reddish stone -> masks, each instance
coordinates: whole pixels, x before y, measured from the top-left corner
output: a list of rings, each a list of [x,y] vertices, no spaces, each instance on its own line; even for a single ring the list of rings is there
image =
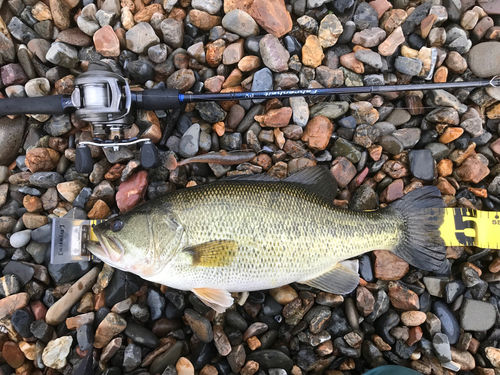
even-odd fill
[[[70,29],[60,31],[57,35],[57,40],[65,43],[79,47],[83,47],[88,46],[92,44],[92,38],[79,29],[80,28],[75,27]]]
[[[451,160],[447,159],[442,159],[437,165],[437,171],[439,176],[445,177],[451,175],[453,171],[453,163]]]
[[[192,9],[189,13],[190,20],[193,25],[203,30],[207,31],[216,26],[221,24],[221,17],[210,15],[209,13],[196,9]]]
[[[206,47],[206,61],[209,65],[213,67],[217,67],[222,61],[223,57],[223,53],[226,47],[226,43],[224,40],[220,39],[213,42],[214,43],[209,43]]]
[[[119,40],[116,34],[111,26],[107,25],[97,30],[93,37],[95,47],[97,52],[104,56],[109,57],[115,57],[119,56],[120,52],[120,45]]]
[[[392,9],[393,5],[387,0],[375,0],[370,2],[369,1],[369,5],[377,11],[378,16],[379,20],[385,12],[391,9]]]
[[[496,155],[500,156],[500,138],[490,144],[490,148]]]
[[[219,76],[211,77],[205,80],[204,85],[207,90],[213,93],[215,93],[220,92],[222,88],[222,84],[224,83],[224,76],[223,76],[217,75]]]
[[[45,319],[45,314],[46,316],[47,309],[43,303],[41,301],[37,300],[38,301],[33,301],[30,303],[30,307],[34,317],[36,321],[37,320]]]
[[[374,269],[375,275],[378,279],[383,280],[398,280],[402,278],[409,270],[409,264],[405,261],[400,258],[390,251],[386,250],[377,250],[373,252],[375,258]]]
[[[443,177],[439,177],[438,180],[438,182],[436,186],[440,191],[443,195],[455,195],[456,191],[456,189]]]
[[[120,184],[119,189],[116,195],[116,201],[117,205],[121,212],[126,212],[136,206],[145,195],[147,189],[148,181],[147,182],[148,175],[146,171],[140,171],[135,173],[126,181]]]
[[[368,148],[368,151],[370,155],[370,156],[374,161],[378,161],[380,158],[382,154],[383,148],[382,150],[382,146],[378,145],[373,145]]]
[[[435,14],[429,14],[421,23],[420,25],[422,38],[426,39],[432,27],[436,21],[437,19],[437,15]]]
[[[422,327],[417,326],[416,327],[412,327],[409,331],[409,337],[406,342],[408,344],[407,345],[411,346],[420,341],[423,336],[423,332],[421,328]]]
[[[399,26],[389,35],[385,41],[378,46],[378,52],[383,56],[389,56],[393,54],[396,50],[398,46],[402,44],[406,40],[401,27]]]
[[[389,298],[394,308],[403,310],[407,311],[414,310],[419,310],[420,307],[418,295],[398,282],[389,282]]]
[[[39,197],[27,195],[23,197],[23,205],[27,210],[29,212],[38,212],[42,211],[43,207],[42,208],[42,203]]]
[[[279,109],[274,109],[269,111],[263,115],[258,115],[254,116],[254,119],[259,122],[261,126],[266,127],[284,127],[288,125],[290,121],[292,114],[292,109],[289,107],[283,107]]]
[[[272,161],[271,157],[267,154],[262,153],[258,155],[251,160],[252,163],[258,166],[262,167],[263,170],[266,171],[270,169],[272,165]]]
[[[355,58],[355,53],[354,52],[340,56],[340,64],[346,68],[351,70],[359,74],[365,73],[364,72],[364,64],[360,61]]]
[[[286,8],[283,0],[254,0],[252,5],[249,10],[249,13],[260,26],[268,32],[279,38],[289,32],[292,28],[293,23],[290,15]]]
[[[390,203],[404,196],[403,187],[404,189],[404,183],[402,179],[397,179],[391,183],[381,194],[380,196],[380,200],[385,203]]]
[[[327,147],[334,128],[332,123],[326,116],[318,115],[309,121],[305,127],[304,132],[301,139],[306,142],[309,147],[316,150],[323,150]]]
[[[25,356],[23,352],[22,352],[17,344],[11,341],[8,341],[3,344],[2,353],[3,357],[9,366],[16,369],[22,366],[25,360]]]
[[[224,13],[226,14],[235,9],[243,10],[247,13],[249,13],[254,0],[224,0]]]
[[[404,164],[398,161],[394,160],[388,160],[384,165],[382,169],[383,172],[389,175],[390,175],[391,178],[395,178],[395,179],[404,177],[409,175],[410,173],[409,168]]]
[[[28,304],[29,298],[29,294],[22,292],[5,297],[0,300],[0,320],[11,315],[16,310],[24,308]]]
[[[57,165],[60,157],[58,152],[49,148],[36,148],[30,150],[26,153],[26,157],[25,162],[26,166],[32,173],[40,171],[50,171],[54,169]]]
[[[92,208],[88,214],[88,218],[98,220],[107,218],[111,213],[111,211],[107,204],[102,200],[98,199],[100,200],[97,200]]]
[[[464,133],[464,129],[460,127],[447,127],[446,129],[440,137],[439,140],[440,143],[446,144],[453,141],[457,139]]]
[[[121,175],[126,166],[122,164],[117,163],[110,168],[105,175],[105,179],[113,181],[121,177]]]
[[[21,65],[16,63],[11,63],[0,67],[0,72],[1,80],[5,86],[18,85],[24,85],[29,79],[23,69]]]
[[[478,183],[486,177],[487,177],[490,171],[488,167],[482,163],[482,160],[476,155],[474,155],[465,160],[462,164],[457,170],[457,175],[464,181],[470,181],[474,183]]]
[[[340,189],[343,189],[355,176],[357,171],[355,167],[347,158],[343,157],[337,157],[332,163],[331,171],[338,183]]]

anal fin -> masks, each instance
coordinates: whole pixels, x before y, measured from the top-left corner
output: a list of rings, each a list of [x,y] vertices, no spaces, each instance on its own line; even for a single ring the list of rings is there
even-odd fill
[[[347,294],[353,291],[359,285],[359,274],[352,269],[347,267],[340,263],[337,263],[331,270],[313,279],[301,282],[302,283],[319,289],[323,291],[335,294]]]
[[[196,296],[208,306],[215,310],[217,313],[222,313],[234,303],[234,301],[229,292],[225,290],[206,288],[196,288],[191,290]]]

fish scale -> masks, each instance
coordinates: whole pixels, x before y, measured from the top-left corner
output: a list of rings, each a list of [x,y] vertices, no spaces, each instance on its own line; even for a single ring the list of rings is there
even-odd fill
[[[191,257],[181,251],[155,280],[173,286],[177,284],[188,287],[202,284],[213,289],[225,284],[228,291],[254,290],[263,289],[292,282],[309,280],[328,271],[340,260],[356,256],[372,249],[391,249],[398,243],[402,224],[395,215],[384,215],[379,212],[355,212],[337,208],[322,198],[301,187],[286,183],[251,183],[226,182],[212,184],[201,189],[190,188],[174,196],[166,196],[162,199],[170,205],[176,219],[184,229],[191,246],[218,240],[235,240],[239,245],[238,254],[227,267],[193,267]],[[156,249],[161,252],[167,249]]]

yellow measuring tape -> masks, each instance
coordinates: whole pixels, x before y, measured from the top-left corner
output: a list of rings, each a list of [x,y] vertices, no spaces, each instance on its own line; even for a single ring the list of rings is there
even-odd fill
[[[486,211],[480,211],[463,208],[446,208],[437,210],[444,215],[444,221],[440,228],[441,236],[447,246],[473,246],[483,248],[496,249],[500,249],[500,212]]]
[[[444,221],[440,228],[441,236],[444,241],[446,246],[473,246],[483,248],[500,249],[500,212],[486,211],[480,211],[463,208],[443,208],[439,209],[433,209],[439,216],[443,215]],[[106,220],[91,220],[90,241],[98,241],[92,227]],[[437,219],[437,215],[429,217],[433,217]]]

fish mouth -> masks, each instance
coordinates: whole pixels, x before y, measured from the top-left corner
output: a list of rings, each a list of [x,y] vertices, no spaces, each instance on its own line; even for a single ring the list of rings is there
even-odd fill
[[[98,253],[100,252],[112,262],[116,262],[120,261],[124,254],[124,250],[123,246],[119,240],[106,235],[102,234],[95,230],[95,234],[100,244],[101,251],[97,251]]]

